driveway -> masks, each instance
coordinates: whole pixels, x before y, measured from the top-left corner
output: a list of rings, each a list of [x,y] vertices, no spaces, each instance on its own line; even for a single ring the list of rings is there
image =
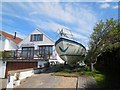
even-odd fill
[[[77,78],[67,77],[53,76],[52,76],[49,74],[36,74],[32,76],[33,77],[28,78],[23,81],[22,81],[21,85],[16,88],[76,88],[76,83],[75,83],[77,80]]]
[[[0,77],[0,90],[3,89],[5,89],[7,85],[7,79],[1,79]]]
[[[51,74],[49,73],[45,73],[41,74],[36,74],[22,81],[21,85],[15,88],[74,88],[72,89],[80,88],[96,88],[96,84],[95,80],[91,77],[84,76],[82,77],[77,77],[79,78],[75,77],[71,77],[55,76],[51,76]]]

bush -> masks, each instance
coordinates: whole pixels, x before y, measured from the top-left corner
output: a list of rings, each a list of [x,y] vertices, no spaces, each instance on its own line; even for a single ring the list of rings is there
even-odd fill
[[[0,57],[2,57],[3,53],[3,51],[0,51]]]

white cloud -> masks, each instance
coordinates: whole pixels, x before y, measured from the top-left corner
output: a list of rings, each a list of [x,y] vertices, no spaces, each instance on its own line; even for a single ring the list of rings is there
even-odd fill
[[[52,21],[47,22],[41,21],[40,20],[38,27],[39,27],[46,30],[51,30],[55,32],[59,29],[66,28],[68,28],[66,26],[56,23]]]
[[[64,3],[64,5],[58,2],[51,2],[47,3],[43,2],[41,3],[16,3],[18,7],[19,7],[21,12],[16,13],[16,11],[20,11],[15,8],[15,10],[13,10],[9,7],[11,6],[7,6],[3,14],[7,14],[6,15],[18,18],[22,20],[26,20],[26,22],[28,22],[34,25],[36,25],[36,29],[38,27],[47,30],[51,30],[51,32],[56,32],[58,28],[64,28],[62,27],[70,28],[72,31],[74,35],[74,37],[86,43],[88,42],[88,37],[84,36],[85,34],[89,35],[92,31],[92,29],[94,25],[97,20],[96,16],[94,12],[94,11],[87,7],[81,7],[79,3],[78,4],[70,3]]]
[[[20,37],[22,39],[26,38],[26,35],[20,32],[16,31],[15,30],[17,37]],[[10,33],[13,35],[14,35],[14,33]]]
[[[102,3],[101,5],[100,3],[100,8],[107,8],[118,9],[119,8],[118,5],[111,6],[113,5],[106,3]]]
[[[112,2],[114,0],[103,0],[106,2]]]
[[[89,39],[88,38],[84,36],[79,33],[75,33],[74,31],[73,35],[74,37],[80,40],[80,39],[85,40]]]
[[[111,6],[107,3],[104,3],[99,6],[102,8],[109,8]]]
[[[118,5],[114,6],[111,7],[114,9],[118,9]]]
[[[94,12],[91,10],[85,8],[81,8],[79,5],[80,8],[71,6],[71,4],[69,4],[69,3],[64,6],[66,7],[63,7],[59,4],[61,3],[45,3],[34,5],[32,2],[30,5],[31,8],[32,6],[33,12],[31,12],[28,14],[32,17],[39,15],[42,15],[47,16],[53,19],[58,19],[56,20],[62,21],[68,24],[71,24],[76,26],[75,31],[77,30],[80,34],[80,32],[85,32],[86,34],[90,34],[89,33],[93,27],[94,24],[97,20]],[[53,23],[53,21],[44,22],[44,21],[37,20],[36,22],[39,24],[37,25],[45,28],[54,28],[53,31],[55,31],[55,29],[54,27],[64,26],[65,28],[65,25],[61,25],[56,22]]]
[[[24,39],[27,35],[24,34],[20,32],[16,29],[14,29],[10,27],[9,26],[9,30],[5,29],[1,29],[4,31],[12,35],[14,35],[16,31],[16,36],[22,39]],[[7,25],[7,27],[8,27],[8,26]],[[11,29],[12,29],[12,30],[11,31]]]
[[[99,0],[102,2],[111,2],[115,0],[113,0]]]
[[[71,13],[68,12],[70,11],[65,10],[67,11],[64,10],[62,6],[58,3],[54,3],[53,2],[49,3],[44,3],[36,4],[36,6],[33,4],[31,4],[31,8],[32,6],[34,11],[29,14],[32,15],[36,15],[34,14],[39,15],[43,14],[52,18],[57,19],[71,23],[71,21],[72,23],[75,18]]]
[[[3,0],[5,1],[1,1],[4,2],[60,2],[60,0]]]
[[[118,2],[120,0],[3,0],[5,1],[1,1],[4,2]]]
[[[119,0],[97,0],[97,2],[119,2]]]

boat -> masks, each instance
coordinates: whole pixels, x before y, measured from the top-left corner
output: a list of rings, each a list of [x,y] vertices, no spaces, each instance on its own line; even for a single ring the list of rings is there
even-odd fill
[[[79,42],[72,39],[66,36],[68,35],[62,31],[64,30],[62,28],[60,31],[60,37],[55,43],[55,48],[57,52],[61,59],[65,61],[65,63],[70,64],[68,65],[73,65],[77,64],[77,63],[82,61],[84,58],[86,52],[86,48]]]

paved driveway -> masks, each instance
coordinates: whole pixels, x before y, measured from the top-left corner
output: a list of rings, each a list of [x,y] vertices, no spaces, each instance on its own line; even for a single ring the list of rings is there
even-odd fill
[[[3,89],[5,89],[7,85],[7,79],[1,79],[0,77],[0,90]]]
[[[91,77],[87,77],[83,76],[84,77],[77,77],[79,78],[75,77],[70,77],[56,76],[52,76],[49,74],[37,74],[33,75],[34,76],[28,78],[23,81],[22,82],[20,86],[16,87],[17,88],[72,88],[76,89],[76,87],[79,88],[88,88],[86,87],[90,88],[94,88],[96,85],[96,84],[95,80]]]
[[[31,77],[26,79],[22,82],[20,86],[16,87],[19,88],[76,88],[76,84],[77,78],[67,77],[53,76],[52,76],[49,74],[36,74]]]

